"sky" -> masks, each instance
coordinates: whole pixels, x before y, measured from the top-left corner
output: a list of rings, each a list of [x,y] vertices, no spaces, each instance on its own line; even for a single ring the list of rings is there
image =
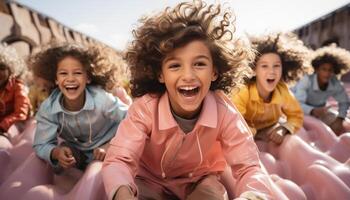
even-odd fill
[[[132,39],[132,30],[136,28],[138,24],[138,19],[145,15],[161,11],[167,6],[173,6],[182,1],[179,0],[58,0],[18,0],[16,1],[36,10],[56,20],[73,29],[88,35],[117,49],[123,50]],[[236,23],[237,33],[241,35],[248,34],[261,34],[273,31],[291,31],[333,11],[334,10],[350,3],[350,0],[220,0],[206,0],[207,3],[216,3],[214,2],[226,3],[233,11],[236,17]]]

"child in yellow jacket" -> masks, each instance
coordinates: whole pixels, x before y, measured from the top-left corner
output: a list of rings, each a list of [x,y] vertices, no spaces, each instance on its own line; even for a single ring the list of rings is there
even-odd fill
[[[281,144],[286,134],[293,134],[302,126],[303,120],[303,112],[298,102],[288,88],[287,84],[295,81],[309,68],[307,64],[307,56],[310,52],[297,37],[290,33],[273,33],[268,35],[259,37],[251,38],[252,45],[258,54],[252,66],[255,74],[242,89],[241,87],[238,92],[232,94],[232,100],[247,122],[254,135],[255,139],[259,140],[271,141],[277,144]]]

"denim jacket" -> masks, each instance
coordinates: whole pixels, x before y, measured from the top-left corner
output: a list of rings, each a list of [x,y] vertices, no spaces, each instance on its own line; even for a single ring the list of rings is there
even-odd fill
[[[321,107],[325,106],[327,101],[329,97],[333,97],[338,103],[339,111],[339,117],[344,118],[346,117],[348,108],[349,108],[350,104],[349,98],[341,82],[334,76],[329,81],[327,89],[324,91],[320,90],[317,80],[317,74],[313,74],[311,75],[307,75],[302,78],[292,90],[300,103],[305,114],[310,114],[312,109],[317,107]]]
[[[126,116],[127,106],[118,99],[99,87],[91,86],[87,86],[85,90],[85,103],[82,109],[77,112],[71,112],[66,110],[60,103],[63,96],[59,89],[55,89],[48,98],[43,102],[36,115],[37,125],[33,146],[38,156],[53,165],[57,165],[50,159],[51,152],[58,144],[58,137],[62,138],[68,144],[82,151],[91,152],[87,154],[92,154],[92,150],[102,145],[110,140],[115,134],[121,120]],[[86,156],[90,157],[93,155],[88,155]]]

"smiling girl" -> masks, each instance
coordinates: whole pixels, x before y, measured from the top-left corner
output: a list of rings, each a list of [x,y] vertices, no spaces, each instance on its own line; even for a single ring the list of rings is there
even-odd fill
[[[195,1],[191,3],[181,3],[174,8],[169,8],[159,14],[142,19],[142,25],[134,32],[135,39],[129,48],[126,57],[131,69],[131,93],[137,98],[131,106],[125,119],[121,123],[115,138],[111,141],[102,172],[105,186],[109,199],[197,199],[218,200],[227,198],[226,188],[218,180],[227,163],[238,181],[233,189],[237,197],[263,199],[273,197],[268,176],[262,172],[256,146],[243,119],[222,91],[227,91],[249,73],[247,62],[251,57],[251,50],[234,38],[230,12],[222,12],[220,5],[207,5],[201,1]]]
[[[54,44],[48,48],[43,50],[31,58],[31,63],[34,75],[43,78],[56,85],[56,89],[52,92],[48,99],[43,102],[36,116],[37,122],[37,127],[33,146],[38,156],[45,160],[58,170],[76,167],[83,170],[93,160],[99,160],[103,161],[105,154],[108,142],[115,134],[120,121],[124,118],[127,108],[120,100],[107,92],[109,86],[116,85],[119,78],[116,72],[118,69],[118,63],[111,63],[104,52],[103,48],[87,47],[77,44]],[[64,140],[59,145],[58,138]]]

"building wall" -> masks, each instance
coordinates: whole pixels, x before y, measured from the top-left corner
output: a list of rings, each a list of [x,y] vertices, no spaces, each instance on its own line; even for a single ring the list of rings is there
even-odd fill
[[[303,26],[299,28],[294,31],[307,46],[313,49],[317,49],[318,48],[332,43],[336,43],[340,47],[341,47],[350,51],[350,3],[342,7]],[[342,81],[350,82],[350,72],[342,76]]]
[[[85,44],[93,44],[100,43],[92,38],[70,28],[62,24],[51,18],[31,9],[16,2],[8,0],[0,0],[0,42],[5,43],[16,48],[20,55],[26,57],[37,47],[48,42],[53,39],[60,41],[73,41]]]
[[[318,48],[325,45],[335,42],[339,46],[348,50],[350,50],[350,3],[340,8],[305,25],[299,28],[294,31],[305,43],[305,44],[314,49]]]

